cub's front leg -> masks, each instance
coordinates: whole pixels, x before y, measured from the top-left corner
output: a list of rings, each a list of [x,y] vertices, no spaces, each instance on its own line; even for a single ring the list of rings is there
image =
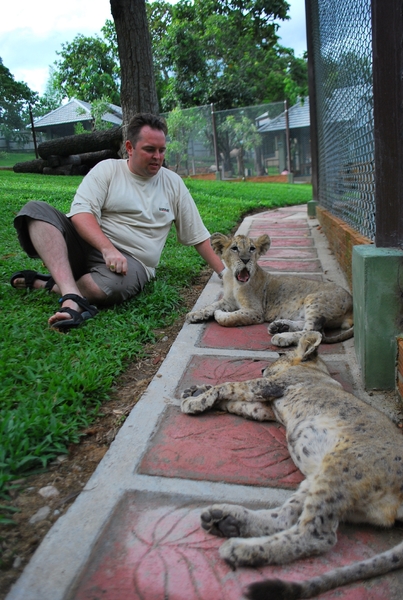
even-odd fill
[[[218,398],[218,386],[213,387],[209,385],[198,386],[194,385],[184,390],[182,394],[181,411],[187,414],[197,414],[205,411],[213,407]]]
[[[185,390],[182,395],[181,411],[187,414],[196,414],[212,408],[215,406],[227,411],[230,405],[234,405],[229,412],[236,412],[236,405],[246,403],[265,402],[269,402],[284,395],[283,389],[273,382],[265,378],[260,378],[243,382],[226,383],[212,387],[207,385],[203,386],[193,386]]]
[[[222,311],[227,312],[235,309],[232,303],[227,300],[223,299],[206,306],[198,310],[189,312],[186,316],[186,323],[195,323],[202,322],[214,317],[216,311]]]
[[[224,311],[221,309],[217,309],[214,313],[214,318],[221,326],[228,327],[244,326],[262,323],[264,322],[264,316],[262,311],[249,309],[244,309],[240,309],[232,312]]]

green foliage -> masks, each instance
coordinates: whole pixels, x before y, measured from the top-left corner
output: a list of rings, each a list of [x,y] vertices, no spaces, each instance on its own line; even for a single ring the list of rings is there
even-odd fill
[[[120,306],[104,310],[82,327],[67,334],[61,334],[46,327],[47,318],[56,308],[56,297],[43,291],[14,290],[8,282],[13,272],[22,269],[43,270],[40,261],[28,258],[18,245],[12,221],[19,209],[30,199],[44,200],[67,212],[81,177],[51,178],[44,176],[0,171],[0,326],[2,333],[0,340],[0,377],[2,384],[0,403],[0,487],[15,477],[47,464],[54,457],[67,451],[68,445],[80,441],[80,431],[94,419],[101,403],[107,401],[112,387],[129,363],[144,354],[144,345],[155,339],[155,330],[172,323],[183,310],[180,294],[181,289],[191,285],[193,278],[203,266],[203,261],[193,248],[178,245],[174,231],[170,234],[157,271],[157,276],[138,297]],[[307,202],[311,197],[311,186],[298,185],[209,182],[187,179],[187,184],[210,231],[230,232],[243,215],[252,210]]]
[[[103,120],[103,116],[110,111],[110,104],[107,98],[105,96],[97,100],[93,101],[91,108],[91,113],[93,120],[93,130],[104,130],[113,127],[112,123]]]
[[[0,132],[6,141],[6,149],[9,150],[10,141],[16,141],[22,144],[26,142],[30,135],[24,128],[29,119],[27,115],[28,105],[36,102],[38,98],[37,94],[30,89],[25,83],[16,81],[0,57]]]
[[[93,102],[105,97],[114,104],[120,104],[118,67],[115,54],[107,41],[99,36],[88,37],[78,34],[71,43],[62,43],[62,50],[57,53],[62,59],[55,61],[55,79],[64,96],[69,99],[74,98],[89,102]]]
[[[188,164],[188,147],[191,136],[197,134],[202,128],[204,124],[204,120],[199,110],[191,111],[183,111],[177,107],[174,110],[170,112],[167,118],[167,123],[170,139],[169,143],[167,146],[166,157],[169,164],[175,162],[175,170],[177,173],[180,163],[184,162],[186,167],[187,173],[189,173]]]
[[[223,0],[180,0],[172,6],[163,0],[148,4],[148,11],[159,97],[162,110],[167,112],[177,105],[183,108],[202,105],[214,102],[218,110],[264,103],[287,99],[293,104],[297,96],[307,96],[307,58],[299,59],[294,56],[293,50],[278,46],[277,26],[273,19],[286,19],[289,5],[282,0],[268,0],[261,2],[254,0],[238,0],[234,3]]]
[[[88,131],[86,131],[82,122],[78,122],[74,124],[74,133],[75,135],[79,135],[84,133],[88,133]]]
[[[44,94],[39,99],[39,100],[33,108],[33,113],[34,117],[40,117],[56,109],[61,105],[64,98],[64,94],[59,86],[54,67],[50,65],[49,70],[49,76],[46,85]]]

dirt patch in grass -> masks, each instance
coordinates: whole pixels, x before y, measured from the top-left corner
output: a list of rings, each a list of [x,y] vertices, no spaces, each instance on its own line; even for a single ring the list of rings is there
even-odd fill
[[[65,513],[87,482],[108,449],[127,416],[144,392],[160,367],[177,335],[183,326],[185,316],[183,315],[171,326],[158,331],[156,343],[147,345],[145,358],[131,364],[121,377],[113,392],[111,400],[103,405],[95,422],[85,430],[80,444],[71,445],[67,455],[59,457],[48,466],[46,471],[12,482],[9,490],[10,500],[0,500],[0,504],[9,507],[9,514],[14,524],[0,525],[0,600],[4,600],[12,585],[18,578],[34,552],[48,531],[61,515]],[[195,280],[193,286],[183,292],[183,297],[187,310],[191,310],[205,286],[213,271],[206,269]],[[43,507],[49,507],[48,516],[32,525],[29,520]],[[57,495],[45,498],[38,492],[49,487],[57,489]]]

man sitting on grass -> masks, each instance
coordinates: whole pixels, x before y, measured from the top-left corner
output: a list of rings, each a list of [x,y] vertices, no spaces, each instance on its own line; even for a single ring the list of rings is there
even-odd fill
[[[178,239],[182,244],[192,246],[220,276],[225,266],[211,248],[210,235],[203,223],[192,197],[179,176],[162,166],[166,149],[167,128],[165,122],[151,114],[139,113],[129,122],[126,145],[128,159],[102,161],[90,171],[79,186],[69,213],[65,215],[47,203],[39,201],[30,201],[23,207],[14,220],[21,246],[30,257],[42,259],[51,275],[46,275],[32,271],[20,271],[12,275],[10,284],[17,289],[46,289],[61,295],[59,310],[49,318],[49,325],[59,330],[66,330],[80,325],[98,312],[96,306],[102,307],[120,303],[138,294],[154,275],[172,223],[175,223]]]

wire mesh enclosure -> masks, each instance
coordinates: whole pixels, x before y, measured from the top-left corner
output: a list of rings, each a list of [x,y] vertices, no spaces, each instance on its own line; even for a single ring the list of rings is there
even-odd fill
[[[186,109],[177,109],[163,115],[167,122],[169,131],[166,158],[168,166],[182,175],[193,175],[211,173],[218,173],[221,179],[256,176],[277,175],[285,171],[289,165],[293,175],[311,177],[311,168],[309,99],[301,100],[288,110],[289,119],[290,163],[288,161],[285,109],[284,101],[223,111],[215,111],[213,106],[209,105]]]
[[[320,204],[360,233],[373,240],[375,236],[375,182],[372,53],[371,1],[367,0],[311,0],[310,5],[317,119],[318,167],[318,200]]]

